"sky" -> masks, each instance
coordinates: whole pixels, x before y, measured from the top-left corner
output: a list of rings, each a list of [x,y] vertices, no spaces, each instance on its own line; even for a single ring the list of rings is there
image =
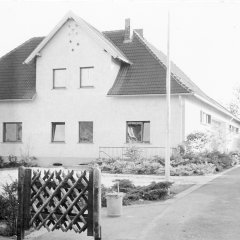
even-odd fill
[[[70,10],[101,31],[123,29],[125,18],[130,18],[132,28],[143,28],[145,38],[159,49],[166,53],[167,45],[167,21],[168,10],[170,13],[170,52],[171,60],[175,62],[203,91],[216,100],[225,105],[231,101],[233,89],[240,85],[240,78],[239,74],[240,64],[240,1],[221,0],[204,0],[200,1],[194,0],[168,0],[90,0],[62,1],[50,0],[46,1],[42,0],[0,0],[0,27],[1,31],[0,44],[0,57],[25,41],[32,37],[41,36],[45,36],[50,32],[66,13]]]

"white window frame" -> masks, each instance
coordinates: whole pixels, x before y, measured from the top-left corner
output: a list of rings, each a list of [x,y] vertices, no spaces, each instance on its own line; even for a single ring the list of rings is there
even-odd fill
[[[66,89],[66,83],[67,79],[65,79],[65,86],[56,86],[56,82],[55,84],[56,80],[56,71],[65,71],[66,74],[67,69],[65,68],[54,68],[53,71],[53,89]]]
[[[66,134],[65,133],[65,122],[52,122],[51,125],[51,142],[54,143],[65,143]],[[54,140],[54,133],[55,135],[54,130],[54,124],[55,126],[58,125],[64,125],[64,140],[62,140],[58,141]]]
[[[93,136],[94,132],[94,125],[93,121],[79,121],[79,127],[78,125],[79,129],[79,143],[89,143],[89,144],[93,143],[94,134]],[[91,141],[85,141],[81,140],[81,136],[80,138],[81,133],[80,129],[80,125],[84,123],[92,123],[92,137]]]
[[[89,69],[87,70],[91,69],[92,71],[92,74],[93,72],[94,68],[93,66],[89,66],[87,67],[80,67],[80,88],[94,88],[94,84],[90,85],[85,85],[83,82],[82,71],[85,70]],[[93,81],[93,79],[92,79],[92,83]],[[93,74],[92,75],[93,78],[93,75]]]
[[[130,124],[134,124],[141,125],[141,141],[136,141],[136,143],[148,143],[149,145],[150,141],[150,121],[127,121],[126,124],[126,143],[130,143],[131,141],[129,139],[128,134],[129,136],[128,129],[129,131],[128,127]],[[147,123],[149,124],[149,141],[144,141],[144,124]]]
[[[211,115],[206,113],[207,112],[201,111],[200,112],[200,122],[205,125],[211,125],[212,121],[212,116]]]
[[[21,143],[22,141],[22,122],[4,122],[3,125],[3,142],[6,143]],[[21,134],[17,132],[16,133],[16,140],[12,141],[6,139],[6,130],[7,132],[6,125],[8,124],[17,125],[21,125]],[[17,135],[20,135],[20,137],[19,141],[18,138],[19,136]],[[18,132],[18,127],[17,130]]]

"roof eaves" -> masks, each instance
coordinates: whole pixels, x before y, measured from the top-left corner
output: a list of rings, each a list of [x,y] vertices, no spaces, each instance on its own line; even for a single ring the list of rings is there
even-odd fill
[[[206,103],[212,106],[220,111],[224,113],[230,117],[234,119],[239,122],[240,122],[240,119],[227,110],[226,108],[222,106],[218,103],[219,104],[213,104],[215,103],[211,102],[215,100],[210,101],[203,97],[195,93],[193,95],[197,98]]]

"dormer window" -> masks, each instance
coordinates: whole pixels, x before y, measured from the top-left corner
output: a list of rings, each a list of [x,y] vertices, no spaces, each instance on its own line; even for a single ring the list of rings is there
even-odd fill
[[[66,68],[60,68],[58,69],[53,69],[53,89],[65,89],[66,87],[66,76],[67,78],[66,73]]]
[[[94,67],[81,67],[80,70],[80,88],[92,88],[94,87],[93,72]]]

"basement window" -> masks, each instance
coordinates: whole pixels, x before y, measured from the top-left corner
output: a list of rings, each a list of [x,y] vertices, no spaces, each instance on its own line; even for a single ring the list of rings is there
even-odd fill
[[[63,122],[52,122],[52,142],[65,142],[65,123]]]
[[[81,67],[80,70],[80,88],[92,88],[94,87],[93,72],[94,67]]]
[[[82,121],[84,122],[79,122],[79,143],[93,143],[93,122],[91,121]]]
[[[3,123],[3,142],[21,142],[22,140],[22,123],[20,122],[9,122],[7,123]]]
[[[212,121],[211,116],[211,115],[206,113],[202,111],[200,113],[200,122],[203,124],[211,124]]]
[[[126,138],[127,143],[133,142],[142,143],[150,143],[150,121],[128,121],[127,124],[127,140]]]
[[[66,68],[62,68],[58,69],[53,69],[53,89],[65,89],[66,87]]]

